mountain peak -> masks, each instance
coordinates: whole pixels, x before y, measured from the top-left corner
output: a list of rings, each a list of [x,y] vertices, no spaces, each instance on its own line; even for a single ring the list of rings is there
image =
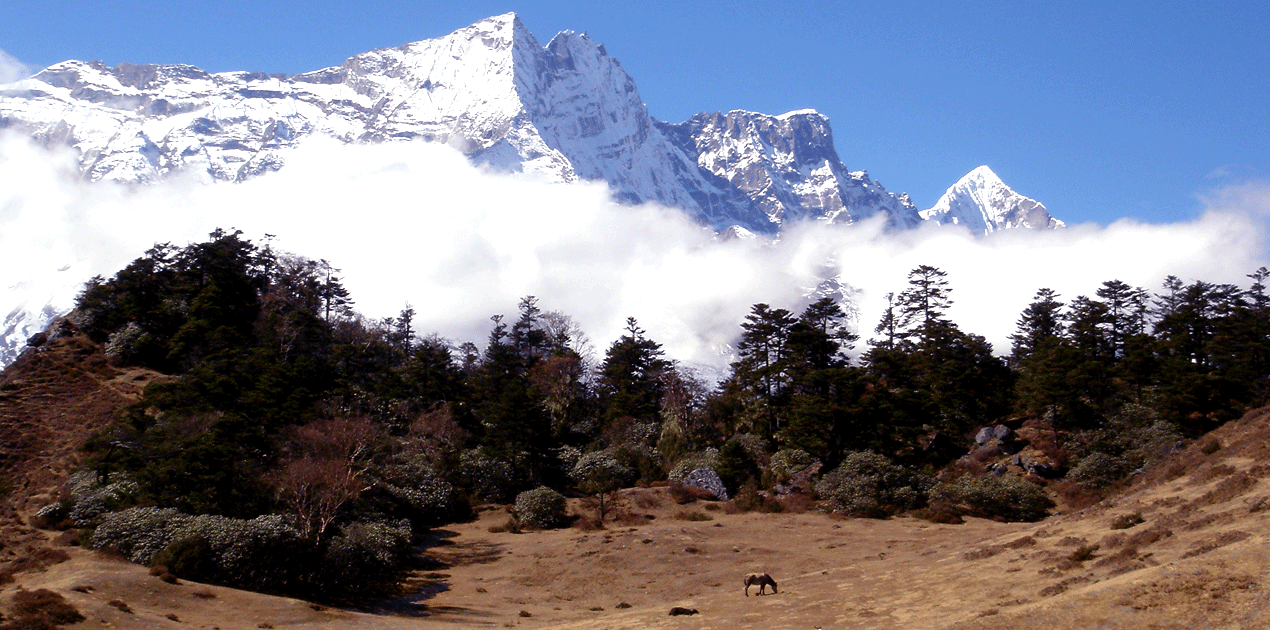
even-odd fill
[[[961,178],[958,183],[974,181],[982,182],[988,184],[997,184],[1004,185],[1004,183],[992,169],[986,165],[980,165]]]
[[[1065,225],[1062,221],[1053,218],[1043,204],[1016,192],[1007,185],[987,165],[981,165],[964,176],[948,190],[933,207],[920,213],[923,219],[942,224],[953,224],[964,225],[980,235],[1006,228],[1054,229]]]
[[[512,33],[518,30],[527,30],[518,16],[515,12],[509,12],[503,14],[489,17],[479,20],[466,28],[479,32],[503,32]]]

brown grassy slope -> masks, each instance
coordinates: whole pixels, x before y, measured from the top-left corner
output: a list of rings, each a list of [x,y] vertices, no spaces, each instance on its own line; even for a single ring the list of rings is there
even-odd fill
[[[442,567],[416,576],[419,594],[365,611],[315,609],[304,602],[188,583],[166,585],[139,567],[70,547],[71,560],[39,572],[24,572],[0,591],[0,608],[7,608],[15,587],[54,589],[88,616],[86,624],[148,629],[178,623],[188,627],[403,628],[428,623],[453,627],[632,628],[733,628],[759,625],[775,628],[1270,628],[1270,411],[1261,409],[1212,433],[1222,448],[1206,454],[1200,439],[1096,506],[1033,524],[1006,524],[970,518],[965,525],[941,525],[903,517],[884,521],[834,518],[820,514],[727,514],[704,503],[676,506],[661,488],[623,490],[620,505],[627,518],[600,531],[560,530],[519,534],[489,531],[507,520],[505,508],[484,510],[479,520],[447,527],[426,552]],[[4,427],[4,471],[22,484],[17,512],[27,515],[48,499],[73,461],[73,446],[90,428],[108,420],[111,405],[126,402],[137,390],[131,376],[94,362],[80,342],[68,341],[18,369],[22,387],[0,387],[0,422]],[[740,578],[748,571],[768,571],[780,584],[779,595],[744,597]],[[672,605],[698,609],[694,617],[669,617]],[[1136,513],[1144,522],[1122,530],[1112,526]],[[681,512],[705,513],[713,520],[686,520]],[[111,601],[126,602],[132,613],[121,612]]]
[[[0,569],[16,558],[27,556],[44,536],[27,525],[27,520],[33,512],[55,500],[68,473],[78,461],[77,447],[92,434],[109,425],[117,409],[139,398],[143,386],[160,376],[153,372],[138,369],[120,370],[109,365],[97,344],[81,335],[69,334],[55,339],[38,348],[30,348],[0,374],[0,491],[3,495],[0,510]]]

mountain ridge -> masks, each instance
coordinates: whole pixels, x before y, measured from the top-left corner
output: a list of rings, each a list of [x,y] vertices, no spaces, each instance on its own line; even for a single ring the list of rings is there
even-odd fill
[[[0,128],[25,134],[47,147],[70,147],[78,151],[80,176],[86,180],[150,184],[180,173],[209,183],[245,181],[283,168],[289,151],[309,138],[326,137],[348,144],[420,141],[449,144],[477,164],[537,174],[553,182],[606,181],[616,199],[628,203],[652,202],[679,209],[726,240],[731,235],[777,236],[784,225],[801,221],[849,224],[879,216],[890,230],[904,230],[928,222],[906,194],[890,193],[863,170],[849,170],[835,148],[829,119],[812,108],[773,115],[741,110],[699,113],[678,124],[651,117],[632,77],[590,36],[564,30],[542,46],[513,12],[485,19],[441,37],[355,54],[339,65],[293,75],[241,72],[210,73],[189,64],[145,65],[70,60],[55,64],[24,80],[0,86]],[[0,325],[0,367],[14,360],[26,340],[69,306],[31,297],[48,287],[14,287],[8,293],[17,295]]]
[[[938,223],[963,225],[978,234],[987,234],[998,230],[1011,228],[1054,229],[1064,227],[1065,223],[1051,216],[1043,204],[1013,191],[985,164],[974,169],[949,188],[933,207],[920,213],[922,219]]]
[[[655,202],[682,210],[716,231],[735,224],[759,234],[776,234],[784,222],[803,218],[848,224],[883,212],[892,228],[904,229],[922,221],[908,196],[889,193],[862,171],[848,171],[834,148],[827,117],[808,109],[773,116],[740,110],[699,114],[679,124],[655,120],[648,112],[630,75],[588,35],[562,30],[543,47],[513,12],[483,20],[442,37],[359,53],[337,66],[291,75],[239,72],[209,73],[191,65],[118,65],[112,68],[100,62],[65,61],[0,90],[0,127],[21,130],[47,145],[70,145],[79,150],[85,179],[149,183],[179,171],[193,171],[208,181],[240,181],[283,167],[283,150],[317,134],[348,142],[419,140],[448,143],[478,162],[509,170],[542,173],[554,182],[605,179],[620,201]]]

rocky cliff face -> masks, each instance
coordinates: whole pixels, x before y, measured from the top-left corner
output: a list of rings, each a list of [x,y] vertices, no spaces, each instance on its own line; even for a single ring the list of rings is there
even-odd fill
[[[631,76],[587,35],[562,31],[543,47],[512,13],[484,20],[441,38],[358,54],[336,67],[290,76],[242,72],[212,74],[186,65],[108,67],[98,62],[66,61],[0,90],[0,127],[21,130],[50,145],[65,144],[79,149],[83,174],[89,179],[148,183],[181,171],[212,181],[239,181],[283,167],[285,149],[318,134],[350,142],[423,141],[449,143],[479,162],[507,169],[544,174],[554,181],[605,180],[624,202],[652,201],[679,208],[716,231],[735,224],[757,233],[774,234],[785,220],[808,218],[847,223],[883,212],[894,227],[905,228],[920,221],[908,198],[887,192],[863,172],[849,172],[834,151],[828,119],[810,110],[775,116],[739,111],[699,115],[675,126],[651,119]]]
[[[803,219],[848,223],[883,213],[893,228],[909,228],[920,221],[917,211],[906,195],[894,195],[886,191],[863,171],[849,172],[836,154],[828,118],[812,110],[801,110],[777,116],[741,111],[697,115],[678,125],[661,124],[664,133],[673,138],[684,152],[695,157],[697,165],[743,193],[761,209],[773,225]]]
[[[1055,229],[1065,226],[1063,222],[1051,216],[1043,204],[1013,191],[987,166],[980,166],[969,173],[951,187],[932,208],[921,212],[921,219],[944,224],[963,225],[980,235],[1003,229],[1019,228],[1038,229]]]
[[[961,224],[982,233],[1005,228],[1062,226],[1039,203],[1015,194],[984,166],[965,177],[932,209],[919,213],[906,195],[890,193],[863,171],[849,171],[835,150],[829,119],[810,109],[775,115],[741,111],[698,114],[677,125],[652,119],[629,73],[588,35],[564,31],[542,46],[513,13],[486,19],[444,37],[361,53],[334,67],[291,76],[246,72],[209,73],[190,65],[105,65],[99,62],[65,61],[18,82],[0,86],[0,129],[24,133],[49,146],[68,146],[78,150],[81,175],[89,181],[155,182],[177,174],[210,182],[238,182],[283,168],[288,149],[317,136],[348,143],[431,142],[448,144],[480,163],[507,170],[536,173],[552,181],[604,180],[625,203],[654,202],[682,210],[698,222],[719,232],[721,239],[777,234],[785,223],[806,220],[849,224],[881,215],[891,229],[906,229],[930,221]],[[77,267],[52,279],[10,287],[0,308],[0,367],[13,361],[29,337],[64,312],[84,279]]]

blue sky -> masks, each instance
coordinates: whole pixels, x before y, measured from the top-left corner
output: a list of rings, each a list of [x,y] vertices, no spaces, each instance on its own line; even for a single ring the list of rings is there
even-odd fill
[[[918,207],[930,207],[948,186],[977,165],[988,164],[1013,188],[1046,204],[1053,214],[1071,223],[1093,221],[1106,224],[1124,216],[1158,223],[1187,219],[1199,213],[1198,194],[1270,176],[1270,2],[780,2],[422,2],[102,1],[94,2],[23,2],[0,11],[0,49],[33,68],[71,58],[119,63],[190,63],[211,71],[248,70],[293,73],[334,65],[357,52],[440,36],[487,16],[514,11],[544,44],[558,30],[587,31],[630,71],[653,115],[676,123],[699,111],[746,109],[771,113],[813,107],[832,118],[838,151],[850,169],[863,169],[893,192],[909,191]]]

